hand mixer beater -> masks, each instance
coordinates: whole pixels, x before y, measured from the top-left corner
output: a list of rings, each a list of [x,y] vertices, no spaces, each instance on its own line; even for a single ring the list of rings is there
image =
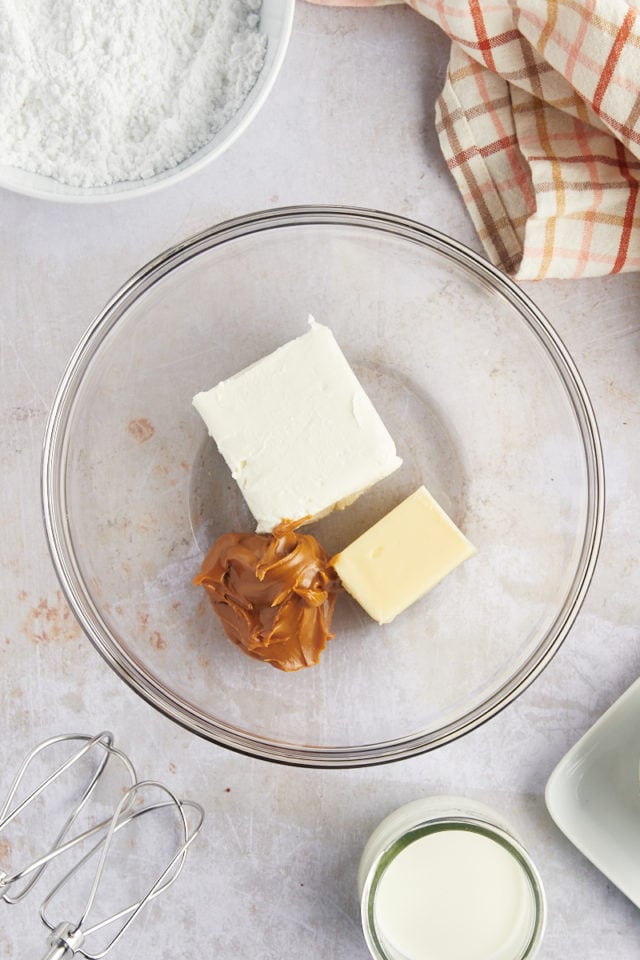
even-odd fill
[[[66,735],[50,738],[31,751],[19,769],[0,812],[0,835],[41,797],[71,774],[77,774],[68,811],[53,841],[45,843],[45,850],[20,869],[10,873],[0,868],[0,900],[13,905],[24,898],[51,864],[81,845],[85,852],[57,881],[40,906],[40,917],[50,931],[49,949],[43,960],[68,960],[79,955],[91,960],[101,960],[120,939],[144,906],[174,883],[182,870],[188,850],[200,831],[204,818],[203,808],[195,801],[179,799],[169,788],[155,780],[137,781],[135,771],[128,757],[114,746],[112,733],[102,732],[96,736]],[[105,917],[93,918],[103,885],[110,894],[113,884],[105,884],[105,871],[113,858],[118,869],[123,867],[122,855],[114,849],[116,838],[127,834],[141,818],[162,817],[164,824],[170,814],[177,829],[177,839],[163,866],[154,870],[141,895],[125,905],[112,908]],[[118,763],[128,784],[110,816],[79,831],[77,825],[92,800],[108,766]],[[35,763],[49,758],[60,744],[75,746],[74,753],[60,762],[18,803],[15,798]],[[75,919],[55,922],[50,919],[53,905],[71,885],[82,905],[74,913]],[[86,939],[115,925],[115,929],[105,943],[88,953]],[[80,767],[91,759],[94,764],[81,774]],[[83,878],[89,888],[86,896],[78,879]]]

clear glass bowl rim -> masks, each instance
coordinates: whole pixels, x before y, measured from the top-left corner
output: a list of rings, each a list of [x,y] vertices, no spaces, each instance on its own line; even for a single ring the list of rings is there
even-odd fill
[[[572,626],[587,593],[594,572],[602,536],[605,498],[603,457],[598,428],[590,398],[572,357],[550,322],[521,288],[491,263],[461,243],[426,225],[391,213],[358,207],[309,205],[264,210],[222,222],[169,249],[147,263],[118,290],[92,322],[72,354],[56,392],[46,426],[42,452],[41,491],[44,526],[52,562],[65,597],[85,634],[116,674],[153,707],[189,731],[230,750],[269,761],[304,767],[335,768],[368,766],[413,757],[450,742],[489,720],[527,689],[555,655]],[[174,269],[207,250],[248,235],[299,226],[333,226],[371,229],[422,245],[470,271],[505,297],[540,341],[558,372],[573,406],[584,450],[588,489],[585,530],[575,575],[552,625],[533,653],[500,688],[459,718],[433,731],[415,732],[393,740],[351,746],[329,747],[295,745],[262,737],[212,719],[159,685],[109,634],[84,587],[68,531],[65,477],[70,425],[79,385],[108,333],[137,298]]]

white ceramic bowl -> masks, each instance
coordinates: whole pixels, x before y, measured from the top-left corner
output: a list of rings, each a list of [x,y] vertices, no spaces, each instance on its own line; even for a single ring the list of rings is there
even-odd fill
[[[153,177],[134,181],[125,181],[106,186],[88,188],[70,186],[59,182],[50,177],[31,173],[15,167],[0,165],[0,186],[15,192],[38,198],[68,202],[92,203],[136,197],[147,194],[184,179],[222,154],[248,127],[267,99],[283,62],[292,29],[295,0],[263,0],[262,4],[260,29],[267,36],[268,44],[264,65],[256,83],[238,112],[216,134],[211,141],[175,167]]]

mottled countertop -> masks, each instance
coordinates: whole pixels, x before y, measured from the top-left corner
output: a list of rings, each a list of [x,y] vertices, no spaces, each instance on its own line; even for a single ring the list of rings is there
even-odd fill
[[[602,434],[607,477],[607,512],[600,560],[588,598],[566,642],[548,668],[520,698],[490,722],[460,740],[420,758],[377,768],[343,771],[290,769],[230,753],[186,733],[146,705],[110,671],[77,627],[57,584],[43,535],[39,486],[40,454],[47,412],[68,357],[93,316],[132,272],[163,249],[216,222],[254,210],[296,203],[336,203],[375,207],[421,220],[480,251],[478,240],[438,150],[432,112],[446,66],[448,43],[435,27],[408,9],[332,10],[299,4],[287,59],[269,101],[246,134],[204,172],[148,198],[95,206],[52,204],[0,191],[0,322],[1,328],[0,443],[0,625],[0,791],[26,750],[53,732],[112,730],[143,776],[156,777],[204,804],[209,818],[172,897],[158,901],[111,956],[145,960],[203,955],[228,960],[249,956],[276,960],[364,960],[368,956],[360,926],[354,876],[363,843],[377,821],[399,804],[429,793],[463,794],[487,802],[511,820],[540,867],[549,901],[548,929],[541,954],[546,960],[636,959],[640,945],[640,912],[556,828],[545,809],[544,790],[549,774],[566,752],[640,673],[640,377],[640,274],[579,281],[549,281],[524,285],[570,348],[590,392]],[[45,944],[35,898],[14,909],[0,903],[0,958],[38,956]]]

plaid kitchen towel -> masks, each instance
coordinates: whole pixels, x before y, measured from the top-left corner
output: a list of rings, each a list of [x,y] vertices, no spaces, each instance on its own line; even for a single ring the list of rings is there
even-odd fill
[[[640,10],[624,0],[406,0],[407,4],[439,25],[452,40],[446,83],[436,106],[436,124],[442,151],[491,261],[519,279],[593,276],[640,269]],[[404,0],[313,0],[327,5],[380,6]]]

